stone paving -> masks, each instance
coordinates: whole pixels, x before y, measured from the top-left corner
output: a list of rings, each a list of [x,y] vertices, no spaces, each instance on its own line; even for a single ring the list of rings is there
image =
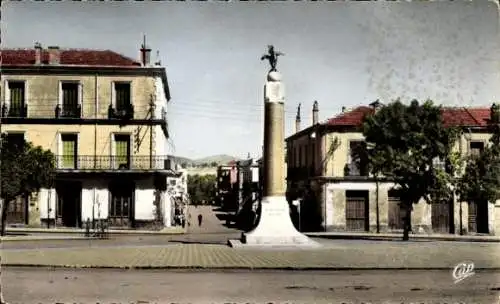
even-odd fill
[[[212,268],[277,269],[384,269],[388,268],[407,269],[450,269],[460,262],[467,261],[473,262],[476,268],[500,269],[500,243],[477,243],[471,244],[444,242],[431,242],[427,243],[415,242],[405,243],[388,242],[380,243],[376,242],[353,244],[344,242],[337,245],[333,242],[318,249],[311,250],[283,249],[235,249],[222,245],[196,244],[177,244],[157,246],[126,246],[91,248],[73,248],[29,250],[2,250],[2,262],[7,266],[33,266],[119,268]]]

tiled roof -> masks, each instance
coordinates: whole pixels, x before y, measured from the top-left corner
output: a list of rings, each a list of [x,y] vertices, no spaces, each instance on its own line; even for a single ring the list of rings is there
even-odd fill
[[[488,120],[490,116],[490,108],[476,108],[454,107],[445,107],[442,114],[445,126],[464,126],[477,127],[486,126]],[[364,106],[359,106],[350,111],[345,112],[327,120],[324,124],[331,126],[360,126],[365,115],[373,114],[374,110],[372,107]]]
[[[134,60],[112,51],[108,50],[95,50],[73,49],[60,49],[60,65],[72,65],[95,66],[133,67],[141,66],[140,62]],[[29,66],[35,64],[35,49],[1,49],[2,65],[8,66],[19,65]],[[47,49],[43,49],[41,59],[43,64],[47,64],[49,59],[49,54]]]

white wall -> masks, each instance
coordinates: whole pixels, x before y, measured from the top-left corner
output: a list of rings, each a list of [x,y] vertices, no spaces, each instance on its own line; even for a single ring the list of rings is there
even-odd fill
[[[155,155],[160,156],[164,156],[168,154],[167,151],[167,139],[161,127],[162,126],[155,126]],[[163,167],[163,163],[162,161],[162,165]]]
[[[163,197],[163,201],[162,199],[163,205],[164,226],[166,227],[171,227],[172,225],[172,212],[174,208],[174,202],[173,197],[165,192],[164,191],[162,195]]]
[[[42,219],[46,219],[48,218],[53,219],[55,218],[56,206],[56,193],[55,189],[46,189],[42,188],[39,193],[38,196],[38,203],[40,214],[40,218]],[[51,209],[50,214],[48,214],[48,209]],[[46,216],[49,215],[48,217]]]
[[[155,191],[154,186],[152,180],[140,180],[136,182],[135,197],[135,220],[155,220],[155,208],[154,204],[155,196]]]
[[[109,198],[108,183],[97,180],[87,180],[82,182],[82,221],[84,222],[88,219],[92,220],[93,219],[104,218],[108,218],[109,202]]]
[[[164,92],[164,88],[163,83],[161,77],[156,77],[155,80],[155,93],[156,97],[155,102],[155,115],[157,118],[161,118],[162,113],[163,109],[167,112],[167,100]]]

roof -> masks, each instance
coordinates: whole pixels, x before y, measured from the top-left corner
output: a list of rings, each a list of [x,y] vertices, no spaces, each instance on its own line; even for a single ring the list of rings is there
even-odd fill
[[[141,62],[135,60],[113,51],[109,50],[75,49],[59,49],[60,58],[59,63],[56,67],[74,67],[111,68],[116,71],[118,68],[129,69],[143,68]],[[23,48],[25,49],[0,49],[1,57],[1,66],[17,68],[39,67],[35,63],[35,49]],[[154,67],[161,69],[161,76],[164,87],[164,92],[168,102],[171,99],[166,72],[164,68]],[[54,67],[54,65],[49,65],[49,49],[42,49],[41,63],[43,67]]]
[[[69,49],[59,49],[60,53],[60,58],[59,65],[97,66],[129,67],[140,67],[141,63],[137,61],[110,50]],[[7,66],[29,66],[35,64],[35,49],[1,49],[2,65]],[[42,63],[47,64],[49,61],[49,52],[47,49],[43,49],[41,59]]]
[[[489,119],[490,119],[490,107],[442,107],[443,111],[442,114],[444,125],[448,127],[464,127],[477,128],[486,127]],[[313,132],[322,130],[325,128],[340,128],[343,130],[359,127],[362,125],[363,118],[367,115],[374,113],[374,107],[368,106],[358,106],[349,111],[344,112],[323,122],[310,126],[295,133],[286,138],[286,142]]]
[[[483,127],[487,125],[487,122],[490,117],[490,108],[477,108],[455,107],[444,107],[442,112],[443,122],[445,126],[454,127],[462,126],[473,127]],[[351,127],[361,126],[364,116],[374,113],[374,108],[366,106],[359,106],[350,111],[345,112],[338,115],[325,121],[323,124],[329,126],[353,126]]]

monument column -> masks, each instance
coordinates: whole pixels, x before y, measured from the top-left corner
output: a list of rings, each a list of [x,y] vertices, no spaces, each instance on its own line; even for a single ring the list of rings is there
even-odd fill
[[[296,230],[291,220],[289,205],[285,197],[286,187],[285,175],[284,118],[284,111],[285,91],[281,74],[276,70],[277,59],[282,53],[274,51],[274,46],[269,46],[268,54],[262,56],[261,60],[268,59],[271,66],[264,89],[264,137],[263,160],[263,197],[261,203],[261,212],[259,222],[254,230],[242,234],[241,242],[248,245],[309,246],[318,247],[318,244]]]

